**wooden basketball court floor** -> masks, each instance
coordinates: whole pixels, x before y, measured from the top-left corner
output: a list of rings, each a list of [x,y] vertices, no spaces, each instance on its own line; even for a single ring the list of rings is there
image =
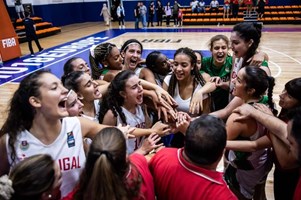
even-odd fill
[[[66,60],[74,56],[78,56],[82,57],[88,62],[89,49],[93,44],[97,44],[103,42],[109,42],[114,43],[120,48],[123,43],[128,39],[135,38],[142,42],[144,49],[143,57],[145,58],[148,53],[154,50],[163,51],[169,58],[173,58],[173,54],[175,50],[181,47],[189,47],[196,50],[200,50],[206,55],[210,55],[208,47],[209,41],[211,37],[217,34],[224,34],[229,37],[232,26],[192,26],[180,28],[165,27],[134,30],[134,22],[126,22],[126,30],[119,30],[117,22],[113,22],[110,27],[106,27],[103,22],[88,22],[86,23],[74,24],[62,27],[62,32],[54,36],[44,38],[39,40],[42,46],[45,50],[41,53],[37,53],[34,57],[28,56],[29,52],[27,42],[20,45],[23,57],[4,63],[4,67],[0,67],[0,127],[4,123],[7,113],[6,114],[7,105],[13,93],[18,88],[18,82],[27,74],[42,68],[48,68],[60,78],[63,71],[63,65]],[[297,77],[301,77],[301,25],[264,25],[261,42],[259,49],[267,53],[269,57],[269,65],[273,75],[276,79],[276,85],[274,89],[274,100],[278,103],[280,93],[283,89],[286,82]],[[272,176],[269,176],[267,184],[267,195],[268,199],[274,199],[272,189]],[[35,44],[33,44],[34,50],[37,51]]]

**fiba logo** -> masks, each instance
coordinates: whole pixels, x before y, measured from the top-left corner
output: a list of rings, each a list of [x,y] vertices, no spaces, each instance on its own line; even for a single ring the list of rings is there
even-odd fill
[[[4,48],[8,48],[12,47],[17,46],[15,38],[6,38],[8,39],[3,39],[2,42],[2,46],[4,50]]]

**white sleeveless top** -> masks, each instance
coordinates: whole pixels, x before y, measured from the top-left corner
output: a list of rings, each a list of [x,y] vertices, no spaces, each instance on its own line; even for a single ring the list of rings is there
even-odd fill
[[[83,147],[83,141],[80,122],[77,117],[67,117],[62,120],[62,128],[60,133],[53,143],[48,145],[44,144],[28,131],[26,130],[17,135],[17,139],[15,143],[16,155],[16,159],[13,164],[10,157],[11,151],[8,145],[8,141],[9,135],[6,139],[6,146],[8,154],[8,159],[11,167],[25,158],[38,154],[49,154],[58,164],[61,170],[62,174],[62,184],[61,188],[62,196],[63,197],[73,190],[79,178],[81,171],[84,167],[86,159]]]
[[[191,97],[190,97],[187,99],[182,99],[179,93],[179,91],[178,84],[176,84],[174,96],[173,97],[175,101],[176,101],[178,105],[177,110],[182,111],[188,113],[189,111],[189,106],[191,101]],[[168,87],[171,79],[171,77],[173,75],[167,75],[164,80],[164,82]],[[198,84],[194,91],[193,90],[193,94],[195,94],[195,92],[202,88],[201,84]],[[207,98],[208,98],[208,94],[204,94],[203,96],[203,100]]]
[[[146,128],[145,116],[144,115],[142,108],[142,106],[138,105],[136,108],[136,112],[137,113],[133,114],[123,107],[121,107],[124,114],[126,118],[126,124],[132,126],[130,127],[142,128]],[[129,154],[132,153],[141,146],[144,137],[139,137],[141,138],[137,138],[129,139],[127,141],[127,151]],[[122,125],[123,123],[119,115],[117,117],[117,125],[121,123]]]
[[[96,115],[93,117],[83,114],[81,114],[81,117],[83,117],[93,121],[99,123],[99,120],[98,119],[100,107],[99,100],[97,99],[98,100],[94,100],[94,107]]]
[[[137,67],[134,71],[137,76],[140,77],[141,69],[142,71],[143,67]]]

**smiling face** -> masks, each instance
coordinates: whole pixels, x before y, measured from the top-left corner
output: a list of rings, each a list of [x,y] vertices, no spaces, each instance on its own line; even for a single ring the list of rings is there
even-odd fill
[[[82,109],[84,105],[78,98],[77,94],[72,90],[70,90],[67,96],[66,107],[69,114],[69,116],[79,116],[82,111]]]
[[[298,106],[299,104],[300,106],[300,102],[296,99],[290,95],[289,96],[288,92],[284,89],[280,95],[279,96],[280,98],[279,102],[279,106],[283,108],[284,109],[290,109]]]
[[[191,77],[191,72],[194,68],[195,67],[191,65],[191,59],[188,55],[181,53],[180,53],[176,55],[174,59],[173,71],[178,81],[185,80]]]
[[[133,44],[129,44],[125,52],[122,52],[123,58],[124,56],[124,61],[125,69],[135,70],[137,66],[141,60],[141,56],[142,52],[140,45],[137,43],[131,43]]]
[[[231,46],[233,53],[237,58],[244,57],[245,57],[247,53],[250,46],[251,46],[251,42],[250,41],[248,42],[241,38],[238,33],[234,31],[234,32],[231,33],[230,42],[231,40]]]
[[[105,62],[103,63],[108,65],[110,69],[115,70],[122,70],[123,67],[122,62],[123,64],[123,59],[118,48],[117,47],[113,47],[109,55],[108,56],[106,61],[103,61]]]
[[[225,63],[228,52],[228,47],[227,42],[222,39],[216,40],[218,41],[213,42],[211,50],[213,59],[213,64],[218,67],[221,67]]]
[[[246,74],[245,68],[242,68],[238,73],[236,78],[233,80],[234,86],[232,95],[237,96],[243,99],[246,99],[247,95],[248,95],[246,89],[246,83],[244,79],[244,78]]]
[[[155,63],[156,72],[160,74],[165,76],[166,75],[170,72],[172,67],[171,63],[167,57],[163,54],[159,54],[159,55]]]
[[[45,73],[40,76],[39,83],[40,81],[41,85],[39,89],[40,93],[40,97],[30,97],[29,100],[32,106],[38,109],[38,112],[41,112],[46,117],[59,119],[63,117],[65,117],[69,115],[65,106],[65,101],[67,100],[67,96],[68,90],[64,87],[59,79],[54,75],[50,73]]]
[[[126,107],[133,107],[137,105],[139,105],[143,103],[143,89],[141,85],[141,81],[139,79],[136,75],[134,75],[130,77],[126,82],[124,91],[121,91],[120,94],[124,99],[124,105],[126,105]]]
[[[99,85],[96,81],[92,80],[90,76],[88,74],[84,73],[78,80],[79,87],[78,88],[78,94],[80,98],[83,98],[83,101],[87,102],[89,101],[93,101],[102,97],[102,95],[99,90]]]
[[[88,74],[91,75],[91,72],[89,67],[87,63],[87,62],[80,58],[78,58],[74,60],[71,64],[73,67],[73,71],[83,71]]]

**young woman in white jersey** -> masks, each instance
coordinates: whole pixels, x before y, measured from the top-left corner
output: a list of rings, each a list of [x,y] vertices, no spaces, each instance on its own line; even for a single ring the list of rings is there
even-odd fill
[[[145,80],[154,84],[156,84],[156,83],[154,75],[151,70],[148,69],[141,66],[141,62],[143,61],[141,57],[142,56],[143,48],[142,44],[137,40],[135,39],[128,39],[122,46],[120,52],[124,59],[124,70],[130,70],[134,71],[137,76],[141,79]]]
[[[131,153],[135,150],[140,146],[144,136],[150,135],[153,132],[155,132],[161,136],[170,131],[168,125],[158,122],[150,128],[152,123],[150,121],[144,104],[143,103],[143,89],[141,85],[141,81],[133,71],[129,70],[126,70],[119,73],[113,80],[110,85],[106,94],[104,94],[102,104],[99,115],[99,122],[105,124],[114,126],[120,123],[124,125],[129,125],[132,127],[142,128],[143,131],[134,133],[137,138],[129,139],[128,144],[128,153]]]
[[[84,118],[72,117],[66,117],[69,115],[65,106],[68,91],[57,77],[50,72],[41,70],[33,73],[23,79],[13,96],[10,102],[8,116],[0,131],[1,140],[0,141],[0,158],[1,162],[0,169],[0,175],[7,174],[10,168],[25,158],[40,153],[46,153],[52,156],[54,160],[58,163],[62,172],[62,183],[61,190],[63,196],[72,190],[79,177],[80,172],[86,159],[83,148],[83,137],[88,137],[93,138],[96,133],[106,126],[93,122]]]
[[[168,91],[170,95],[174,98],[178,105],[177,110],[189,113],[189,106],[192,98],[195,92],[200,89],[204,86],[206,82],[201,74],[200,74],[196,64],[197,62],[197,58],[193,50],[187,47],[185,48],[181,48],[176,51],[174,55],[173,73],[171,75],[167,75],[164,80],[163,88]],[[211,106],[211,102],[208,94],[205,94],[202,99],[203,99],[203,113],[209,113]],[[174,135],[173,142],[175,147],[179,147],[183,145],[183,135],[178,133]],[[202,113],[197,113],[198,115]]]
[[[77,92],[76,94],[73,90],[69,90],[67,97],[68,95],[68,97],[66,101],[66,107],[67,111],[69,114],[69,116],[80,116],[81,112],[82,114],[82,109],[84,105],[78,97]]]
[[[99,85],[96,81],[91,79],[91,78],[88,74],[78,71],[77,72],[73,72],[71,73],[67,76],[66,77],[63,82],[64,85],[67,89],[75,91],[77,93],[78,97],[84,105],[80,114],[80,116],[87,118],[96,122],[98,122],[98,114],[100,106],[100,105],[99,101],[102,96],[101,92],[99,90]]]

